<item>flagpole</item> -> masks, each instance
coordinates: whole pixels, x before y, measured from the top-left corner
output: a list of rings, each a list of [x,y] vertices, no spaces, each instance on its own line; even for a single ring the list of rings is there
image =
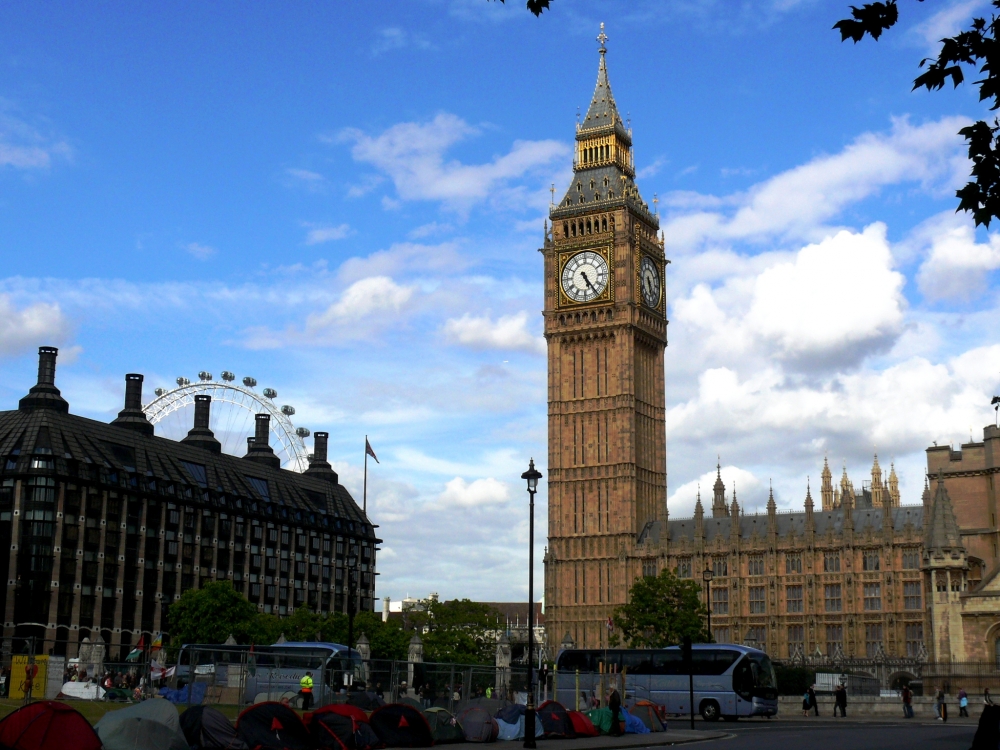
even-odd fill
[[[364,474],[363,497],[363,511],[367,517],[367,463],[368,447],[369,443],[366,434],[365,439],[366,443],[365,447],[364,466]]]

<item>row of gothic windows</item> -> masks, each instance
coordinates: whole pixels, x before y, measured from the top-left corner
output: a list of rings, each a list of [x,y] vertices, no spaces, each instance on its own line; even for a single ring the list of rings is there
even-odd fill
[[[563,232],[564,238],[582,236],[594,233],[603,232],[614,231],[614,217],[603,216],[592,219],[581,219],[577,221],[563,223]]]

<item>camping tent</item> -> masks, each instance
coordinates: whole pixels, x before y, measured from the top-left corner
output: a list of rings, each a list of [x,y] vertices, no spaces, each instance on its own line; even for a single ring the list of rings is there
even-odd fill
[[[523,714],[516,717],[516,721],[510,723],[506,722],[500,718],[495,719],[498,726],[498,739],[502,741],[519,740],[523,740],[525,736],[524,717]],[[540,721],[536,721],[535,726],[535,734],[536,738],[540,738],[544,736],[544,731]]]
[[[600,732],[586,715],[581,712],[573,710],[566,710],[573,725],[574,731],[577,737],[588,737],[599,736]]]
[[[366,711],[372,711],[384,705],[385,701],[373,692],[351,692],[347,698],[347,703],[353,706],[356,706]]]
[[[227,750],[247,750],[247,745],[237,737],[235,728],[226,716],[215,708],[203,706],[192,706],[180,715],[180,725],[188,744],[195,750],[211,748],[221,748]]]
[[[350,750],[371,750],[382,747],[382,743],[369,724],[367,715],[359,708],[345,704],[329,704],[305,716],[305,721],[313,738],[321,748],[338,748],[342,746]]]
[[[57,698],[68,698],[86,700],[100,700],[105,693],[105,689],[96,683],[88,682],[67,682],[61,688]]]
[[[133,750],[138,747],[148,750],[188,750],[188,744],[182,732],[176,707],[168,701],[159,698],[138,703],[123,709],[109,712],[95,725],[95,729],[101,740],[105,750]]]
[[[389,747],[430,747],[433,743],[433,735],[426,719],[422,713],[412,706],[397,703],[384,706],[373,712],[369,718],[372,728],[385,745]]]
[[[558,702],[550,700],[540,705],[536,713],[543,726],[544,736],[548,738],[574,738],[575,734],[571,720],[565,708]]]
[[[308,731],[295,711],[281,703],[273,702],[265,702],[250,706],[241,713],[237,721],[237,735],[252,750],[311,750],[315,745]]]
[[[491,716],[496,717],[499,711],[508,706],[513,705],[510,701],[494,698],[479,697],[458,702],[455,706],[455,711],[456,715],[460,714],[464,709],[471,707],[477,707],[485,709]]]
[[[631,715],[640,719],[645,726],[652,732],[661,732],[665,730],[657,712],[655,704],[645,700],[640,700],[628,711]]]
[[[609,734],[611,730],[611,712],[609,708],[605,708],[591,709],[583,713],[602,734]]]
[[[398,703],[408,705],[422,711],[424,707],[420,700],[409,696],[401,696],[398,701]]]
[[[464,709],[459,715],[458,720],[466,740],[472,742],[496,742],[499,732],[499,726],[494,718],[482,707],[474,706]]]
[[[493,713],[496,718],[510,724],[516,724],[519,717],[523,717],[527,708],[522,704],[509,704]]]
[[[71,707],[54,701],[40,701],[23,707],[13,712],[0,721],[0,746],[14,750],[63,750],[68,747],[78,750],[101,750],[102,744],[101,740],[89,723],[81,714]]]
[[[453,714],[444,708],[438,707],[424,709],[423,713],[431,729],[435,745],[464,741],[463,728],[458,722]]]

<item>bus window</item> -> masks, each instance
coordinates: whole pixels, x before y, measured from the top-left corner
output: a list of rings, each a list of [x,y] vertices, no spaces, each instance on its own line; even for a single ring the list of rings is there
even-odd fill
[[[749,657],[752,667],[756,687],[761,688],[776,689],[776,679],[774,670],[770,660],[765,654],[751,654]]]
[[[673,649],[653,653],[653,674],[668,675],[682,674],[684,670],[681,653],[678,649]]]
[[[740,652],[724,649],[706,649],[693,651],[694,667],[694,674],[701,675],[715,676],[724,674],[729,668],[740,656]]]
[[[590,651],[576,650],[568,650],[560,654],[557,665],[560,672],[573,672],[577,670],[581,672],[597,672],[597,661],[596,654]]]
[[[623,670],[627,668],[629,674],[653,674],[653,652],[648,650],[634,650],[622,652],[621,657],[621,666]]]
[[[754,682],[754,676],[750,661],[747,657],[738,662],[733,672],[733,690],[742,698],[747,701],[752,701]]]

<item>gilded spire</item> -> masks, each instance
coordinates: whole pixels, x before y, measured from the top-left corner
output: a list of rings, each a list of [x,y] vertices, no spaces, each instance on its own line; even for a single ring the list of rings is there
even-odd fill
[[[712,515],[716,518],[728,515],[725,498],[725,489],[723,481],[721,479],[721,462],[717,460],[717,475],[713,489],[713,494]]]
[[[732,518],[736,519],[740,511],[740,507],[738,503],[736,489],[736,483],[734,479],[733,486],[733,497],[731,505],[731,510],[730,514]]]
[[[589,131],[598,129],[619,130],[622,135],[627,136],[627,131],[617,110],[616,104],[611,90],[606,63],[606,56],[607,50],[604,43],[609,39],[604,32],[603,25],[598,39],[601,43],[599,51],[600,55],[598,75],[592,100],[587,112],[580,125],[580,130]],[[631,139],[627,138],[630,146]]]
[[[830,470],[827,457],[825,455],[823,469],[821,475],[821,506],[824,511],[832,510],[836,507],[835,494],[832,479],[832,474]]]
[[[606,54],[606,49],[605,44],[608,39],[607,35],[605,33],[605,24],[601,21],[600,28],[600,32],[596,40],[599,41],[600,45],[599,51],[602,56]]]

